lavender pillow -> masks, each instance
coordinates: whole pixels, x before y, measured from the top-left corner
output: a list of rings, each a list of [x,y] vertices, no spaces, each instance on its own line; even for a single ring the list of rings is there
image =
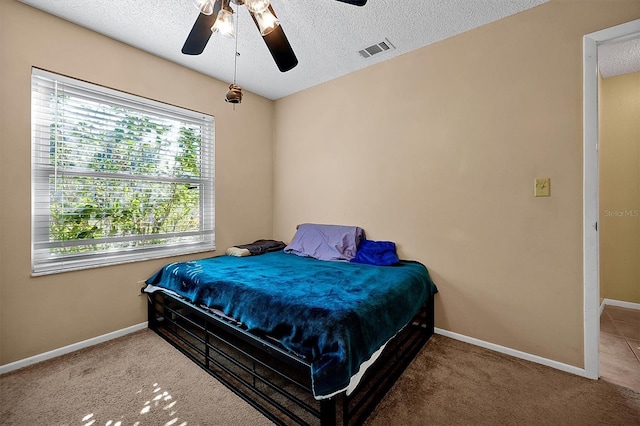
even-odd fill
[[[361,241],[365,239],[365,234],[362,228],[354,226],[331,225],[313,224],[306,223],[298,225],[296,233],[290,244],[284,248],[284,252],[305,257],[312,257],[321,260],[349,260],[356,256],[358,246]]]

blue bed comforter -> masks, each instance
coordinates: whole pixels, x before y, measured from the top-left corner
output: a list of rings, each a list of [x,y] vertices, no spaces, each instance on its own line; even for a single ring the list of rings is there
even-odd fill
[[[418,262],[401,261],[400,265],[389,267],[343,262],[324,261],[292,255],[280,251],[257,256],[241,257],[223,256],[194,261],[168,264],[146,281],[149,285],[171,290],[195,304],[218,309],[241,322],[250,330],[265,333],[279,340],[283,346],[310,361],[314,396],[319,399],[328,397],[344,390],[350,391],[354,385],[352,377],[359,377],[360,366],[410,321],[421,305],[435,294],[437,290],[425,267]]]

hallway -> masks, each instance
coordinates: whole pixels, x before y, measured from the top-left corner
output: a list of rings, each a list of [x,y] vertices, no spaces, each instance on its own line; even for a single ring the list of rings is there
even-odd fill
[[[640,393],[640,310],[630,309],[606,304],[600,318],[600,379],[632,389]]]

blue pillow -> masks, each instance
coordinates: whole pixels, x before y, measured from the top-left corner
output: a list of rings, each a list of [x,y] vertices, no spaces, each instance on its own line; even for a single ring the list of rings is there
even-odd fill
[[[388,241],[381,241],[363,240],[359,246],[355,257],[350,260],[350,262],[383,266],[389,266],[399,264],[399,259],[396,252],[396,246],[394,242]]]

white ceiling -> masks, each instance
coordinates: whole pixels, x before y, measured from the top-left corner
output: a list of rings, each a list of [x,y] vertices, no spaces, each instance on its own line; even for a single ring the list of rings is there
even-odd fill
[[[611,43],[603,44],[598,46],[598,68],[603,78],[606,78],[628,73],[640,71],[640,33],[631,39]]]
[[[365,6],[359,7],[332,0],[272,0],[272,5],[299,61],[298,66],[284,74],[278,70],[245,7],[241,5],[235,16],[239,57],[237,59],[237,83],[245,89],[270,99],[277,99],[349,73],[542,4],[549,0],[369,0]],[[24,3],[122,42],[226,82],[233,82],[235,41],[213,35],[203,53],[197,56],[182,55],[181,48],[199,13],[190,0],[18,0]],[[357,52],[387,39],[395,48],[365,59]]]

